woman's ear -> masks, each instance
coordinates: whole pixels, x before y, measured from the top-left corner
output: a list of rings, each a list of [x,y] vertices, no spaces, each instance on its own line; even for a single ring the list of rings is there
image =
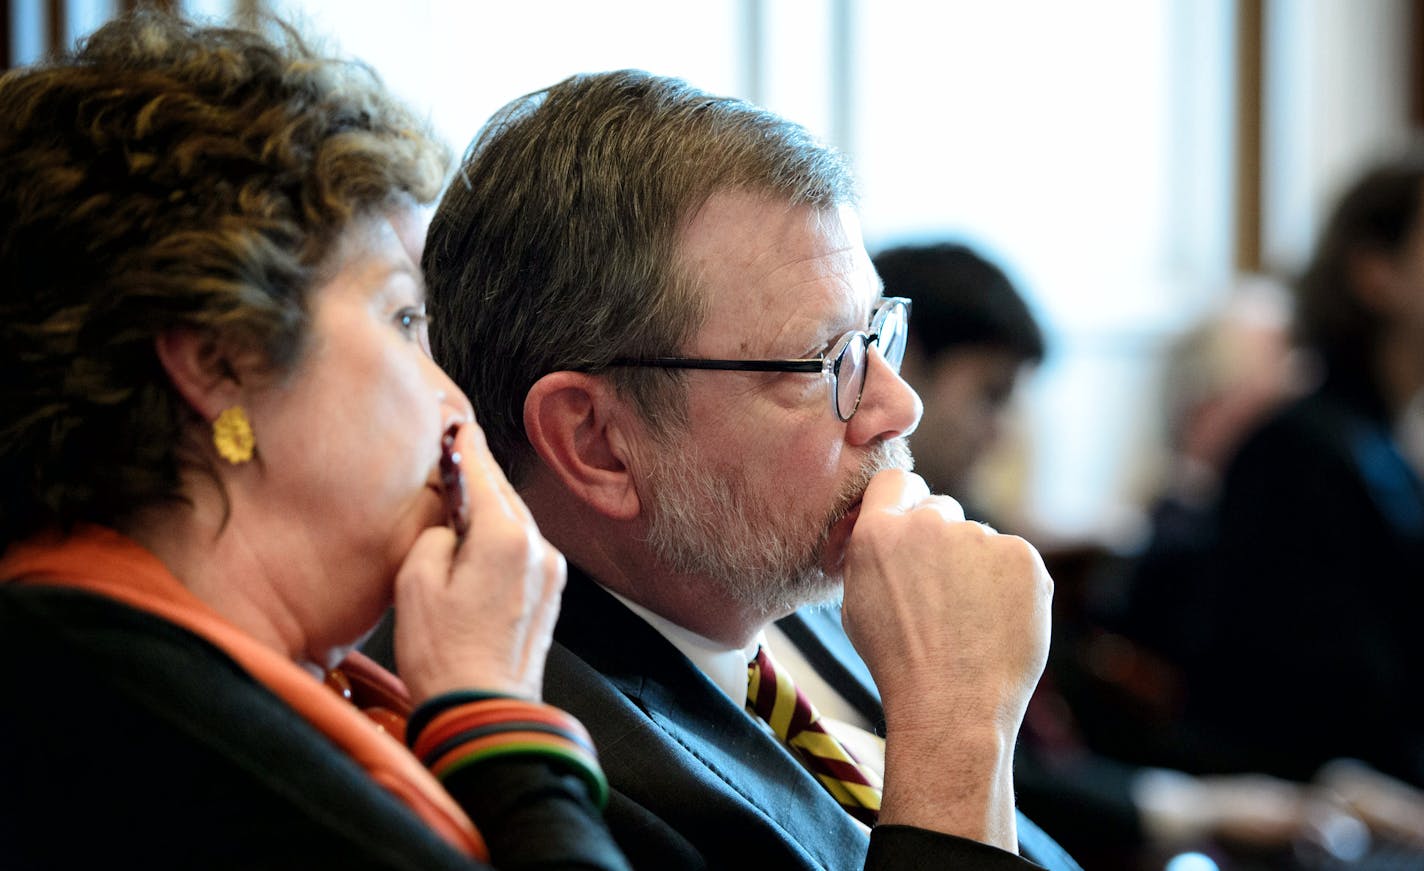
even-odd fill
[[[190,329],[173,329],[160,334],[155,341],[156,353],[176,391],[199,416],[210,422],[227,408],[239,403],[241,392],[240,382],[212,335],[206,332]]]
[[[524,424],[531,446],[556,479],[575,497],[607,517],[626,520],[636,517],[642,509],[630,470],[627,422],[632,411],[601,377],[584,373],[561,371],[542,376],[529,390],[524,403]]]

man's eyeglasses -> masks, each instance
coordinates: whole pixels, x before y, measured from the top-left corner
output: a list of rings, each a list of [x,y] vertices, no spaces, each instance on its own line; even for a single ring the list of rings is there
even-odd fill
[[[911,300],[907,298],[887,297],[879,301],[870,318],[869,331],[851,330],[839,337],[826,354],[818,358],[766,360],[735,360],[676,357],[617,358],[609,365],[618,366],[708,370],[821,373],[830,384],[832,408],[840,421],[849,421],[857,409],[862,397],[867,375],[869,349],[873,344],[893,371],[898,372],[904,357]]]

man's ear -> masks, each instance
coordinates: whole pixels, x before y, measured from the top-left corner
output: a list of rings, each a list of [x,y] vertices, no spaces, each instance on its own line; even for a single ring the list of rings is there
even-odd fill
[[[576,497],[608,517],[621,520],[634,519],[642,509],[629,466],[630,451],[626,426],[632,411],[603,379],[584,373],[561,371],[542,376],[530,389],[525,400],[523,414],[526,434],[534,450],[561,484]]]
[[[160,334],[155,341],[156,354],[175,389],[198,415],[208,421],[215,419],[224,409],[239,403],[241,392],[240,382],[221,350],[218,343],[211,334],[191,329],[173,329]]]

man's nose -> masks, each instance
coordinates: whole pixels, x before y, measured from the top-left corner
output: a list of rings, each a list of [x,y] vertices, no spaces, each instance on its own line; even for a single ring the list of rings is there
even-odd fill
[[[910,435],[918,425],[923,412],[923,404],[915,391],[888,363],[873,345],[867,357],[867,372],[864,390],[859,407],[847,426],[847,440],[854,444],[871,444],[876,442]]]

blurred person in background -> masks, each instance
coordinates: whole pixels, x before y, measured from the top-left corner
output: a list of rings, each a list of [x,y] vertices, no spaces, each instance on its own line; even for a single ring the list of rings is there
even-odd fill
[[[447,167],[446,153],[363,65],[315,56],[290,31],[276,42],[250,31],[200,28],[154,12],[105,25],[74,54],[0,78],[0,580],[0,863],[6,867],[293,868],[626,868],[595,807],[607,788],[585,731],[569,714],[537,700],[565,569],[491,459],[464,395],[430,359],[419,260],[427,214]],[[402,607],[396,639],[406,684],[349,651],[395,599]]]
[[[907,245],[886,250],[874,257],[874,265],[886,287],[900,295],[912,295],[914,309],[903,372],[924,401],[925,414],[911,442],[916,470],[936,492],[945,492],[972,506],[971,476],[985,453],[998,441],[1018,381],[1044,360],[1044,337],[1029,308],[1002,270],[965,245],[946,242],[920,246]]]
[[[1424,153],[1416,150],[1370,168],[1344,194],[1332,211],[1308,266],[1296,285],[1295,335],[1302,349],[1314,356],[1319,378],[1305,395],[1282,408],[1247,438],[1229,465],[1222,484],[1208,603],[1212,629],[1201,662],[1188,679],[1190,711],[1217,755],[1203,763],[1224,770],[1259,768],[1290,778],[1308,779],[1331,758],[1353,757],[1416,786],[1424,784],[1424,697],[1417,689],[1424,670],[1424,484],[1402,449],[1398,429],[1424,385]]]
[[[1165,458],[1162,490],[1151,504],[1147,543],[1131,561],[1120,597],[1105,618],[1116,631],[1151,650],[1174,668],[1189,672],[1200,656],[1213,619],[1203,584],[1217,540],[1214,511],[1223,474],[1244,438],[1301,389],[1304,370],[1290,340],[1291,300],[1286,288],[1263,276],[1247,276],[1236,284],[1226,300],[1169,344],[1161,370],[1160,387]]]

